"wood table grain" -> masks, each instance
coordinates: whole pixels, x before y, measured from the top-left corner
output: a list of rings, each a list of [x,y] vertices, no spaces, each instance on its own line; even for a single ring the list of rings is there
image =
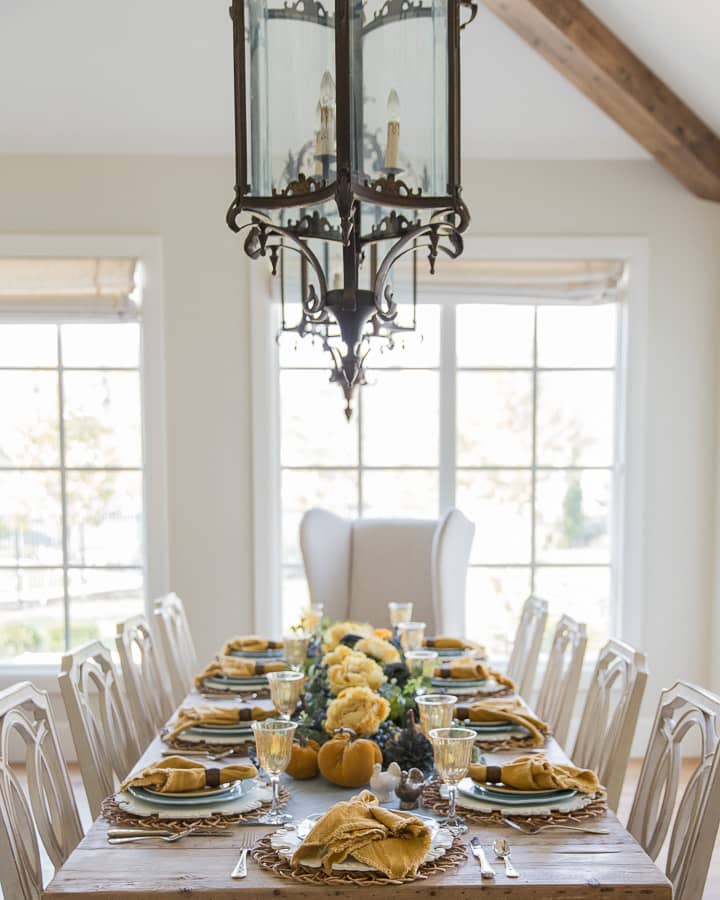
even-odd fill
[[[110,846],[106,838],[108,824],[99,818],[43,893],[45,900],[217,900],[233,897],[237,900],[277,900],[278,896],[314,900],[324,897],[375,900],[388,897],[388,885],[304,885],[266,873],[249,859],[248,877],[242,881],[229,878],[237,859],[243,835],[260,837],[274,829],[257,825],[236,827],[226,836],[207,838],[186,838],[171,845],[154,838],[140,843]],[[556,898],[560,900],[584,900],[596,897],[671,900],[672,890],[669,882],[612,813],[588,822],[609,829],[610,834],[600,836],[554,831],[529,836],[504,826],[471,826],[466,838],[478,835],[497,874],[495,881],[481,880],[477,861],[469,854],[466,862],[454,870],[389,889],[405,898],[429,897],[450,900],[467,900],[485,895],[514,898]],[[292,796],[287,808],[297,818],[323,811],[333,803],[357,793],[328,785],[322,778],[304,782],[285,779]],[[507,880],[501,860],[495,860],[492,845],[496,837],[505,837],[511,844],[513,862],[520,873],[520,879]],[[160,758],[163,746],[157,738],[143,755],[140,766]],[[556,743],[550,740],[546,754],[557,761],[566,761],[566,756]],[[485,754],[491,763],[519,755],[517,751]],[[202,701],[191,693],[185,703],[196,705]]]

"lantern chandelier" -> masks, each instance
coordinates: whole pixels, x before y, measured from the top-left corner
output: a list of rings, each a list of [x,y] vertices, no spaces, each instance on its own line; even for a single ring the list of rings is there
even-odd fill
[[[340,384],[345,398],[347,419],[351,416],[354,390],[366,382],[365,360],[372,345],[392,347],[397,334],[416,330],[415,253],[425,249],[432,273],[439,253],[458,258],[470,216],[460,194],[460,31],[477,15],[475,0],[335,0],[331,10],[318,0],[231,0],[234,42],[236,178],[235,195],[226,217],[233,232],[246,231],[244,250],[250,258],[268,257],[274,274],[299,259],[298,295],[301,311],[297,324],[287,324],[284,281],[281,331],[316,338],[332,358],[331,380]],[[411,321],[403,323],[399,317],[403,270],[412,259]],[[244,212],[250,220],[239,223]]]

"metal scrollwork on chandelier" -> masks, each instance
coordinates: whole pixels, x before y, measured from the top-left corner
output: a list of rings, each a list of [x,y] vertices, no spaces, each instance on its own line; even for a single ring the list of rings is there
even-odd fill
[[[477,11],[473,0],[335,0],[332,9],[315,0],[231,0],[234,39],[236,176],[235,195],[226,217],[233,232],[245,231],[244,250],[251,259],[268,258],[273,274],[280,273],[283,283],[282,332],[315,339],[332,359],[331,380],[341,385],[349,420],[355,389],[367,382],[366,361],[373,346],[394,347],[398,338],[417,327],[417,254],[425,251],[431,273],[439,256],[459,257],[470,218],[460,192],[460,32]],[[288,322],[290,302],[298,301],[298,321]],[[400,96],[404,103],[402,140]]]

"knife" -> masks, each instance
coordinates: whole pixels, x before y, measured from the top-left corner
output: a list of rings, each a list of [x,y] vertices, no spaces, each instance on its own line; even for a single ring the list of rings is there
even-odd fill
[[[494,869],[490,865],[478,838],[474,837],[470,842],[469,846],[473,854],[479,861],[481,873],[481,877],[485,879],[494,879],[496,874]]]

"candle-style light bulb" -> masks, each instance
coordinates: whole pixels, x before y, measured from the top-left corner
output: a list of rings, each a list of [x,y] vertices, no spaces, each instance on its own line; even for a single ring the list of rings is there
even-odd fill
[[[387,128],[387,137],[385,161],[385,169],[399,169],[399,163],[400,113],[400,102],[397,92],[394,88],[390,90],[387,101],[387,113],[388,117]]]
[[[334,80],[329,70],[327,68],[323,74],[320,86],[320,102],[321,106],[335,105],[335,85]]]
[[[323,172],[323,166],[321,158],[321,117],[321,104],[319,99],[316,108],[315,146],[314,147],[314,176],[322,176]]]
[[[334,156],[335,132],[335,84],[330,71],[326,69],[322,77],[320,87],[319,112],[320,124],[316,148],[318,156]]]

